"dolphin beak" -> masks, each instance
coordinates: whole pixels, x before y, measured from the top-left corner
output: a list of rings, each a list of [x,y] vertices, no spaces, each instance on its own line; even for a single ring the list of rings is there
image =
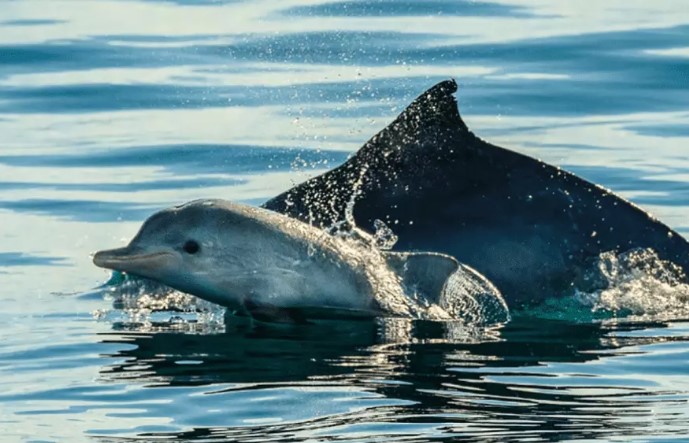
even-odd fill
[[[103,268],[146,276],[153,274],[170,264],[175,259],[175,253],[166,251],[148,252],[129,246],[126,247],[100,251],[95,254],[93,258],[93,263],[97,266]]]

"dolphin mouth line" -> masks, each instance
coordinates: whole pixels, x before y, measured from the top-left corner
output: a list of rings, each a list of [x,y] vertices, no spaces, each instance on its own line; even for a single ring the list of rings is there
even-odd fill
[[[109,269],[120,270],[127,271],[123,269],[117,269],[116,267],[121,264],[127,264],[144,262],[161,258],[165,256],[173,256],[174,254],[167,252],[158,252],[146,254],[126,255],[120,256],[107,254],[110,251],[102,251],[104,252],[99,252],[94,256],[93,261],[96,266]]]

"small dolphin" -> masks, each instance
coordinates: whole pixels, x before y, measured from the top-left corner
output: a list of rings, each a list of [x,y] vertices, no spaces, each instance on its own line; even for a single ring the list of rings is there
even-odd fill
[[[494,283],[511,304],[524,305],[569,292],[582,271],[604,251],[624,252],[636,248],[652,248],[662,260],[671,261],[689,272],[689,243],[680,235],[638,207],[608,191],[570,173],[530,157],[487,143],[472,133],[461,119],[453,93],[458,89],[454,80],[441,82],[422,94],[387,127],[373,137],[349,160],[337,168],[300,184],[265,203],[263,207],[321,226],[329,226],[343,219],[349,210],[358,227],[373,233],[376,218],[390,223],[399,239],[394,248],[398,250],[430,250],[448,254],[476,269]]]
[[[287,216],[263,209],[220,200],[198,200],[160,211],[147,220],[127,247],[97,252],[93,259],[94,265],[155,280],[171,287],[264,321],[281,322],[301,322],[308,316],[322,316],[325,310],[355,316],[393,315],[416,318],[449,319],[456,315],[453,302],[458,288],[486,294],[501,302],[500,294],[487,280],[470,268],[460,264],[452,257],[436,253],[400,253],[384,252],[374,246],[371,238],[360,233],[347,236],[337,236]],[[445,284],[459,280],[461,284]]]

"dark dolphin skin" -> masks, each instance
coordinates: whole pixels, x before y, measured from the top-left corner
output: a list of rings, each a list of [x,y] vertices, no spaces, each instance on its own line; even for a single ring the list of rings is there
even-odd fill
[[[458,89],[455,80],[448,80],[438,84],[422,94],[387,127],[370,139],[354,156],[337,168],[300,184],[265,203],[265,207],[323,227],[344,220],[348,204],[354,195],[353,217],[358,227],[374,232],[374,219],[384,220],[399,237],[394,250],[429,250],[450,254],[484,274],[500,289],[510,304],[527,304],[569,292],[582,271],[601,253],[607,251],[623,252],[635,248],[653,248],[661,259],[672,261],[686,272],[689,268],[689,245],[685,239],[641,209],[606,190],[563,170],[535,159],[485,142],[470,131],[460,117],[453,93]]]

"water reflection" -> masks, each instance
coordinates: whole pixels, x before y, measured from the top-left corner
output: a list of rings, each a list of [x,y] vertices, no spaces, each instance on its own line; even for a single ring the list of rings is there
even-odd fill
[[[344,432],[353,439],[357,428],[384,438],[418,435],[436,435],[439,441],[479,437],[490,439],[541,437],[550,431],[573,438],[595,438],[610,434],[631,436],[638,427],[634,420],[648,419],[650,401],[682,404],[685,400],[673,397],[674,392],[651,392],[652,383],[610,373],[604,378],[583,363],[625,354],[624,349],[660,341],[656,338],[631,333],[663,324],[584,324],[539,320],[536,326],[532,319],[521,318],[496,331],[483,331],[483,335],[439,323],[400,321],[331,321],[300,327],[251,326],[247,324],[229,325],[226,332],[211,335],[175,332],[163,324],[153,325],[151,332],[139,332],[134,325],[120,324],[118,331],[102,335],[103,342],[129,345],[111,356],[115,361],[100,370],[103,381],[145,384],[151,390],[167,387],[199,387],[203,394],[212,395],[211,404],[240,401],[243,395],[279,396],[282,389],[345,389],[355,393],[354,412],[335,407],[333,413],[282,423],[285,412],[278,407],[264,424],[200,427],[174,435],[186,439],[249,441],[259,435],[305,441],[315,434],[335,440]],[[376,426],[390,421],[402,426]],[[160,438],[170,433],[152,433]]]

